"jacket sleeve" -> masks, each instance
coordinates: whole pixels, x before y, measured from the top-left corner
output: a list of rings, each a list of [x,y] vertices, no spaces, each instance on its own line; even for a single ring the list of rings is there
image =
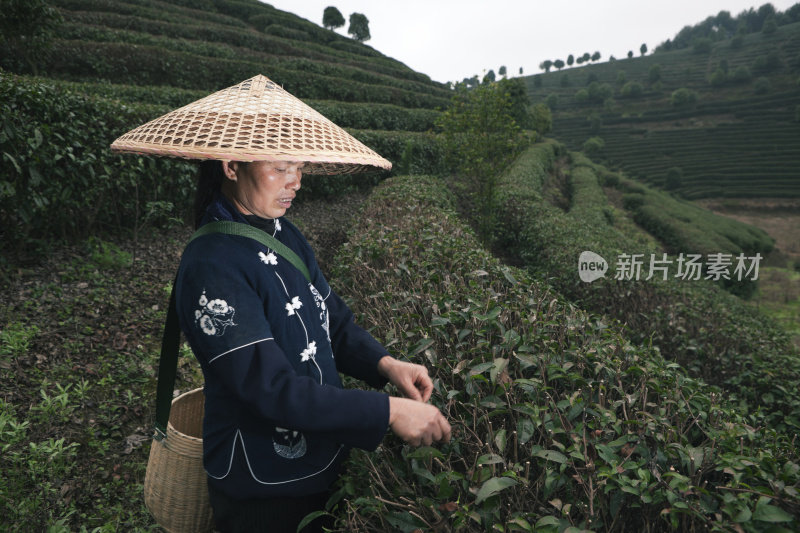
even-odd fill
[[[371,386],[377,388],[382,388],[388,383],[387,379],[378,373],[378,363],[380,359],[390,353],[373,336],[354,322],[354,315],[347,305],[332,289],[326,303],[329,309],[331,342],[338,370],[343,373],[364,381]]]

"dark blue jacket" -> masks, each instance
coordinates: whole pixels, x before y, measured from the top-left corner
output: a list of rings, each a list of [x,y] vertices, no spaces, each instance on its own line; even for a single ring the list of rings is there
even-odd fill
[[[311,284],[289,261],[252,239],[215,233],[192,240],[184,252],[177,277],[176,303],[181,327],[202,368],[205,377],[204,466],[214,487],[234,498],[256,498],[277,495],[297,496],[325,491],[337,476],[337,469],[351,447],[375,450],[388,429],[389,408],[388,395],[374,391],[342,389],[339,371],[379,388],[387,383],[377,372],[377,362],[389,352],[353,321],[353,313],[328,285],[305,238],[292,223],[281,217],[276,220],[274,236],[298,254],[310,270]],[[217,220],[247,221],[221,196],[209,207],[202,224]]]

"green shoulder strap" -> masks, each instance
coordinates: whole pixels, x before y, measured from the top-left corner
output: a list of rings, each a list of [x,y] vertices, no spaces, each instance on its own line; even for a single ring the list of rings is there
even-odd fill
[[[257,241],[276,252],[292,264],[302,273],[309,283],[311,282],[311,277],[306,265],[295,252],[272,236],[265,232],[247,224],[231,221],[216,221],[207,224],[198,229],[193,235],[189,242],[201,236],[213,233],[223,233],[231,235],[248,237]]]
[[[175,300],[175,283],[173,283],[167,314],[162,342],[161,354],[159,364],[158,379],[156,395],[156,418],[154,439],[159,440],[165,439],[177,369],[177,362],[180,344],[180,332]],[[230,221],[216,221],[207,224],[198,229],[190,238],[189,242],[203,235],[214,233],[221,233],[248,237],[253,239],[273,250],[287,260],[299,270],[310,283],[311,279],[307,266],[294,251],[267,233],[246,224]]]

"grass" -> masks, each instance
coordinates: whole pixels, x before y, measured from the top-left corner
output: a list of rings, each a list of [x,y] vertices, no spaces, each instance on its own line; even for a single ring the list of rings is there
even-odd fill
[[[758,290],[750,302],[784,327],[792,337],[794,344],[800,348],[800,269],[800,235],[797,230],[800,226],[800,201],[786,198],[746,199],[730,199],[706,199],[697,203],[713,212],[760,228],[769,234],[775,241],[775,250],[770,255],[761,271]]]
[[[164,286],[176,265],[177,255],[164,256],[164,244],[176,247],[177,235],[149,235],[153,245],[133,251],[133,242],[106,242],[95,239],[81,245],[54,248],[41,265],[29,269],[3,289],[12,296],[0,315],[0,387],[0,438],[2,471],[0,529],[48,531],[156,531],[153,523],[142,503],[141,484],[147,459],[155,368],[166,299]],[[199,376],[185,358],[178,387],[185,387]]]
[[[766,267],[761,270],[759,289],[751,302],[762,312],[784,327],[791,336],[795,345],[800,349],[800,272],[792,269],[776,267]]]

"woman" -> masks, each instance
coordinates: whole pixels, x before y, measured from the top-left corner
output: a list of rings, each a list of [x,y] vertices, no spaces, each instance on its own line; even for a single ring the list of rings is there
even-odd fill
[[[229,221],[258,228],[292,250],[307,268],[309,279],[281,252],[249,237],[219,233],[208,233],[191,241],[183,254],[176,282],[176,302],[181,328],[201,365],[205,376],[204,461],[215,522],[219,531],[293,531],[306,514],[323,508],[349,448],[375,449],[389,429],[411,445],[425,445],[450,439],[450,426],[439,410],[427,403],[434,387],[424,366],[397,360],[353,320],[353,314],[328,285],[308,244],[297,228],[283,217],[300,189],[304,169],[325,174],[390,164],[263,76],[257,76],[143,125],[115,141],[112,150],[204,159],[197,190],[196,219],[199,228],[213,221]],[[342,389],[339,371],[359,379],[378,389],[393,382],[403,398],[375,391]],[[320,531],[319,521],[306,531]]]
[[[294,266],[252,239],[214,233],[195,240],[185,250],[177,280],[177,305],[182,328],[203,369],[205,378],[206,414],[204,429],[205,462],[217,528],[223,531],[277,531],[276,523],[286,523],[286,531],[294,531],[303,516],[324,506],[329,488],[349,447],[375,449],[388,428],[414,446],[449,439],[450,426],[438,410],[427,403],[433,388],[425,367],[393,359],[379,343],[353,322],[353,314],[327,284],[308,245],[295,226],[282,217],[290,207],[302,180],[302,162],[214,162],[204,164],[204,173],[218,176],[219,184],[210,179],[211,197],[199,225],[215,220],[232,220],[260,228],[292,248],[310,269],[311,285]],[[406,398],[388,396],[383,393],[341,389],[339,370],[379,388],[389,380]]]

